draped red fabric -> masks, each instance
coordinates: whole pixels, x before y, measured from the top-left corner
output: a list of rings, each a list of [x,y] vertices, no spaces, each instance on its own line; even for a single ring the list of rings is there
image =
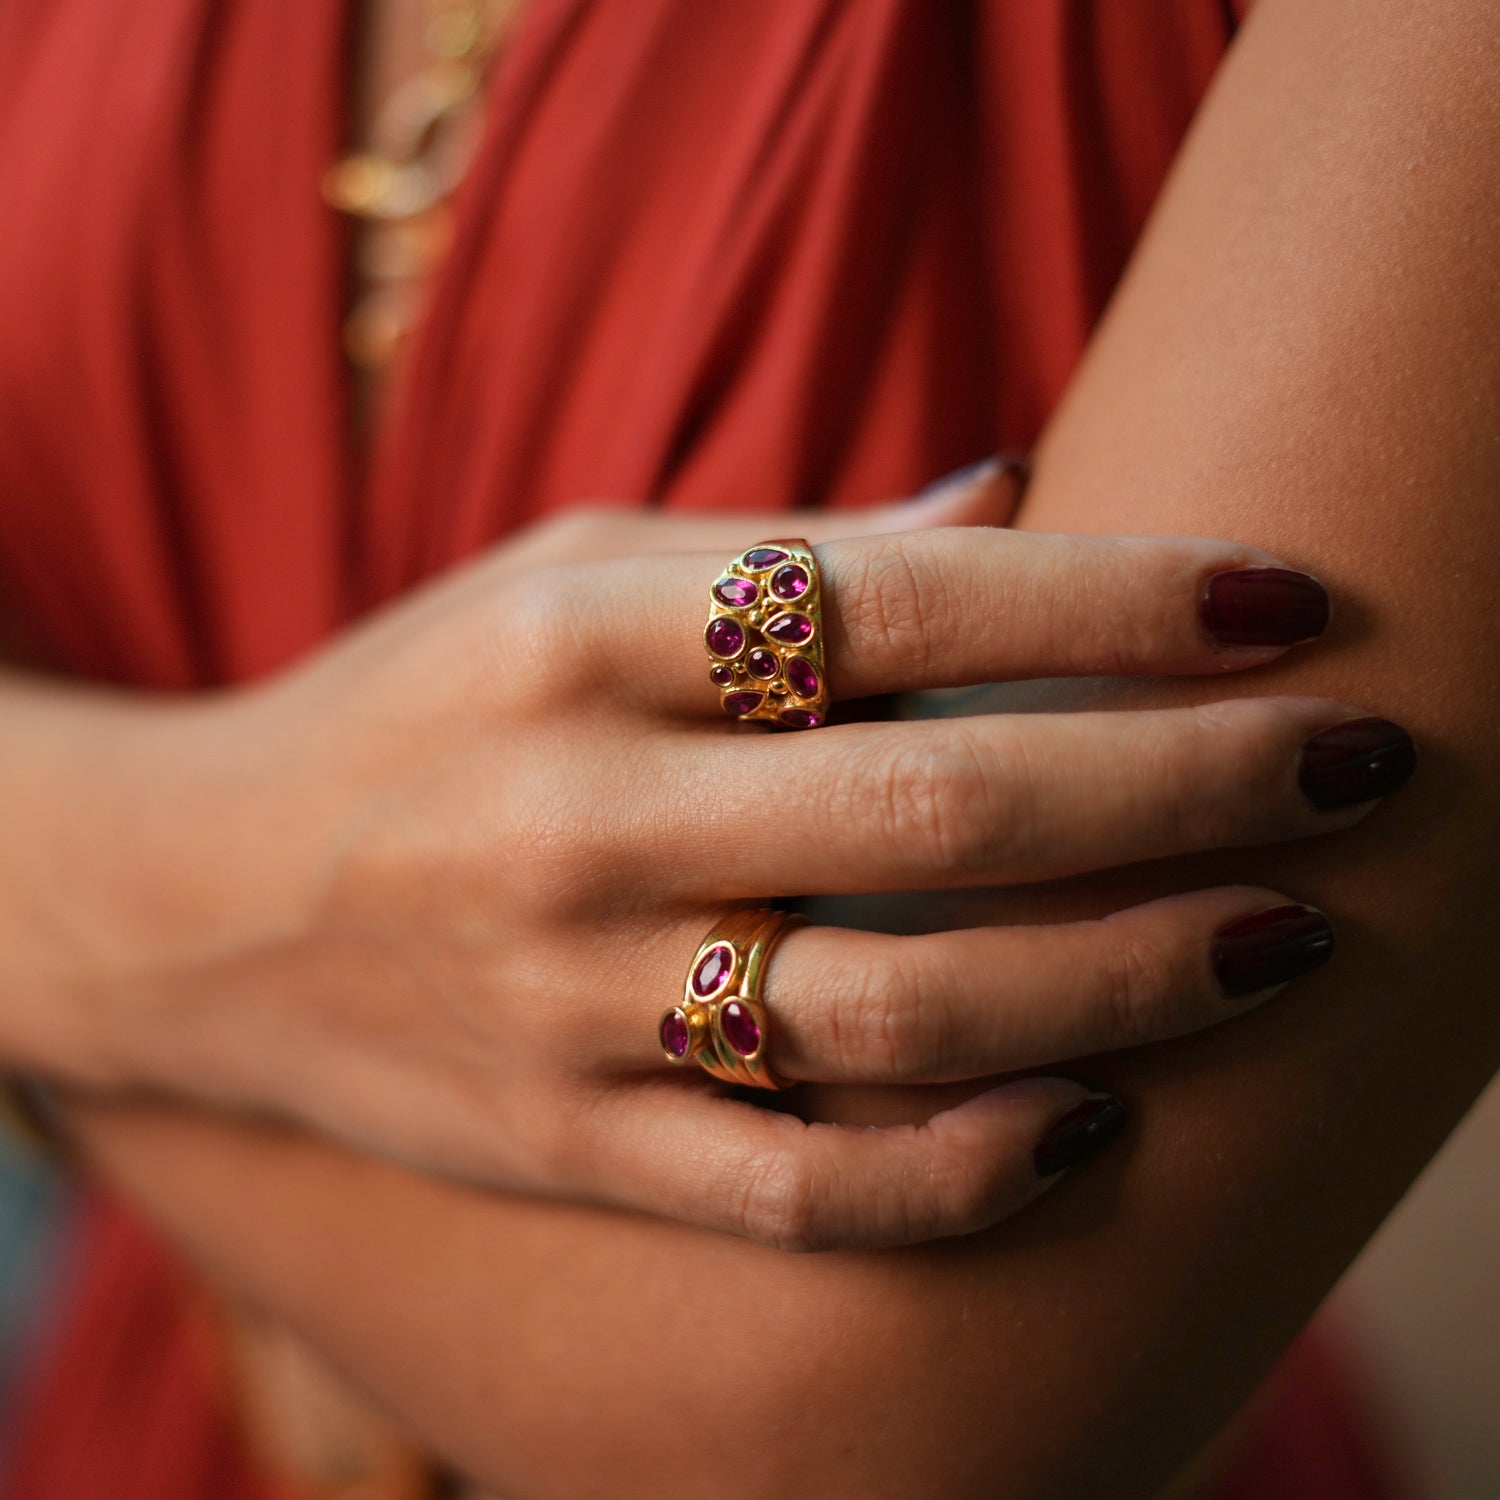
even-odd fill
[[[1000,448],[1026,446],[1051,410],[1127,255],[1233,24],[1224,0],[533,0],[491,91],[488,133],[458,204],[457,240],[434,285],[432,311],[367,462],[350,447],[349,386],[338,351],[346,243],[317,186],[342,140],[351,0],[9,0],[0,18],[0,616],[62,670],[144,687],[182,689],[247,679],[284,665],[365,610],[533,518],[591,498],[689,511],[866,505]],[[164,1256],[122,1254],[108,1213],[84,1250],[68,1348],[35,1402],[13,1500],[224,1500],[223,1401],[211,1366],[179,1358],[181,1287]]]

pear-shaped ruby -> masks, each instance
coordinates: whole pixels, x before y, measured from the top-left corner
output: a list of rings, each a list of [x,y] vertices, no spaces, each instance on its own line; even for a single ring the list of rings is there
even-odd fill
[[[823,722],[823,716],[815,711],[796,708],[785,708],[779,714],[779,721],[791,728],[808,729],[820,726]]]
[[[733,716],[742,717],[755,711],[763,701],[766,694],[753,690],[742,690],[726,694],[722,700],[724,710]]]
[[[746,1057],[754,1055],[759,1049],[762,1038],[761,1029],[748,1007],[738,1001],[730,1001],[723,1006],[720,1012],[720,1025],[725,1038],[736,1053]]]
[[[714,586],[713,592],[716,599],[727,606],[739,608],[752,605],[759,596],[759,588],[752,580],[729,576],[720,579]]]
[[[746,641],[745,629],[735,620],[724,615],[710,621],[706,629],[705,638],[708,648],[713,654],[728,659],[736,657],[744,648]]]
[[[723,990],[732,976],[734,968],[734,950],[728,942],[722,942],[714,945],[702,956],[694,970],[691,983],[692,990],[701,998],[709,999]]]
[[[776,654],[762,647],[751,649],[746,659],[746,666],[751,676],[763,680],[770,680],[776,677],[780,668],[780,663]]]
[[[807,615],[788,611],[774,616],[764,627],[764,635],[783,645],[799,646],[804,644],[813,636],[813,623]]]
[[[769,547],[757,547],[744,554],[743,563],[749,571],[761,571],[787,561],[789,555],[785,550]]]
[[[821,685],[817,671],[805,657],[793,656],[787,662],[784,670],[787,684],[798,697],[804,699],[813,699],[817,697]]]
[[[810,585],[809,573],[801,566],[794,563],[788,563],[773,574],[770,583],[770,591],[776,598],[786,601],[794,601],[806,593]]]
[[[732,668],[723,664],[715,664],[710,669],[709,675],[712,682],[721,688],[728,687],[734,680],[734,673]]]
[[[686,1056],[690,1045],[690,1028],[685,1013],[680,1008],[668,1011],[662,1019],[659,1032],[662,1047],[669,1057],[680,1059]]]

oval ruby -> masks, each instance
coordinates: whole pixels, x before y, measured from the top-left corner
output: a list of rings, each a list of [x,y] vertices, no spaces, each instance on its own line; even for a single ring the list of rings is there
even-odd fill
[[[799,698],[812,699],[818,695],[821,684],[816,670],[806,658],[799,656],[792,656],[785,665],[785,677],[789,687]]]
[[[713,654],[725,658],[734,658],[745,648],[746,636],[744,628],[732,618],[721,616],[710,621],[705,632],[705,638],[708,648]]]
[[[690,1043],[690,1028],[685,1013],[680,1009],[674,1009],[666,1013],[661,1022],[659,1033],[662,1046],[667,1055],[675,1059],[680,1059],[686,1056]]]
[[[810,585],[809,573],[798,564],[790,563],[777,570],[770,580],[770,592],[779,599],[789,601],[796,600],[806,593]]]
[[[779,715],[779,721],[790,727],[801,729],[808,729],[820,726],[823,722],[823,716],[815,711],[796,708],[782,709]]]
[[[709,675],[712,682],[721,688],[730,686],[734,680],[734,673],[732,668],[723,664],[716,664],[711,667]]]
[[[726,712],[736,717],[742,717],[755,711],[763,702],[765,694],[759,691],[749,690],[741,690],[726,694],[722,700],[722,705]]]
[[[708,999],[721,992],[729,982],[734,970],[734,949],[726,941],[713,945],[701,958],[694,970],[691,983],[693,991],[701,998]]]
[[[747,669],[752,676],[762,680],[770,680],[776,677],[780,668],[780,664],[776,654],[762,647],[751,649],[746,661]]]
[[[813,625],[809,616],[796,612],[783,612],[772,618],[764,627],[764,635],[784,645],[803,645],[813,636]]]
[[[715,584],[713,590],[714,596],[725,605],[738,608],[747,606],[755,602],[759,595],[758,586],[751,580],[733,577],[723,577]]]
[[[743,563],[749,571],[763,571],[780,563],[787,561],[789,554],[784,550],[768,547],[757,547],[744,554]]]
[[[739,1001],[730,1001],[720,1010],[720,1024],[724,1036],[733,1050],[741,1056],[750,1057],[758,1051],[762,1038],[761,1028],[748,1008]]]

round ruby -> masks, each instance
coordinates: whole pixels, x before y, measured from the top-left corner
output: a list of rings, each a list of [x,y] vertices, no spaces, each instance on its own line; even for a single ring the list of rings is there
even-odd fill
[[[813,633],[813,623],[807,615],[794,612],[783,612],[771,619],[764,627],[764,635],[784,645],[802,645],[810,639]]]
[[[691,983],[693,991],[701,998],[708,999],[722,991],[728,983],[733,973],[734,965],[734,950],[729,943],[717,943],[704,954],[694,970]]]
[[[734,673],[732,668],[723,664],[716,664],[711,667],[709,675],[712,682],[721,688],[729,686],[734,680]]]
[[[779,715],[779,721],[790,727],[801,729],[819,727],[823,722],[823,716],[815,711],[795,708],[782,709]]]
[[[755,602],[759,594],[758,586],[751,580],[733,577],[723,577],[715,584],[713,590],[714,596],[723,604],[738,608],[745,607]]]
[[[751,690],[739,690],[725,695],[721,702],[725,711],[735,717],[742,717],[753,712],[761,705],[765,696],[763,692]]]
[[[730,1001],[720,1010],[720,1024],[725,1038],[736,1053],[748,1057],[754,1055],[759,1049],[762,1038],[761,1028],[748,1008],[738,1001]]]
[[[810,585],[809,573],[799,565],[791,563],[778,569],[772,576],[770,583],[770,590],[777,598],[788,601],[796,600],[806,593]]]
[[[747,669],[752,676],[762,680],[770,680],[776,677],[780,668],[780,664],[776,654],[764,648],[753,648],[746,659]]]
[[[714,655],[731,659],[739,655],[746,643],[745,629],[735,619],[721,616],[710,621],[706,629],[705,637],[708,648]]]
[[[661,1022],[659,1034],[664,1051],[671,1057],[680,1059],[686,1056],[690,1043],[690,1028],[686,1016],[682,1010],[674,1009],[666,1013]]]
[[[793,656],[787,662],[785,668],[786,681],[793,692],[801,699],[812,699],[817,696],[820,688],[820,680],[814,667],[805,657]]]
[[[768,547],[760,547],[751,550],[744,555],[744,566],[751,571],[761,571],[787,561],[789,554],[784,550]]]

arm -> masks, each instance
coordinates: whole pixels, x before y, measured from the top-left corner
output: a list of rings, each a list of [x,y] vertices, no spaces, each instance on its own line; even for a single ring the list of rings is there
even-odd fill
[[[108,1164],[208,1258],[302,1325],[442,1445],[520,1497],[598,1493],[609,1476],[640,1476],[640,1493],[702,1490],[705,1452],[735,1450],[744,1433],[771,1433],[766,1469],[730,1466],[715,1493],[1066,1497],[1150,1494],[1238,1403],[1496,1068],[1500,1034],[1488,946],[1500,764],[1495,708],[1500,622],[1489,602],[1499,535],[1500,289],[1497,285],[1500,25],[1484,3],[1263,0],[1211,99],[1127,285],[1043,451],[1024,522],[1037,528],[1241,534],[1325,575],[1345,607],[1333,649],[1266,675],[1264,685],[1364,702],[1412,727],[1427,759],[1407,800],[1330,844],[1141,872],[1075,889],[1068,902],[1113,906],[1222,874],[1266,880],[1331,910],[1346,941],[1330,971],[1242,1025],[1092,1071],[1140,1105],[1141,1127],[1129,1151],[995,1235],[896,1255],[795,1259],[657,1224],[449,1192],[293,1142],[151,1116],[88,1125]],[[715,1338],[683,1301],[683,1272],[755,1313],[748,1335]],[[1141,702],[1206,695],[1201,686],[1141,688]],[[691,1396],[695,1439],[673,1444],[674,1415]]]

